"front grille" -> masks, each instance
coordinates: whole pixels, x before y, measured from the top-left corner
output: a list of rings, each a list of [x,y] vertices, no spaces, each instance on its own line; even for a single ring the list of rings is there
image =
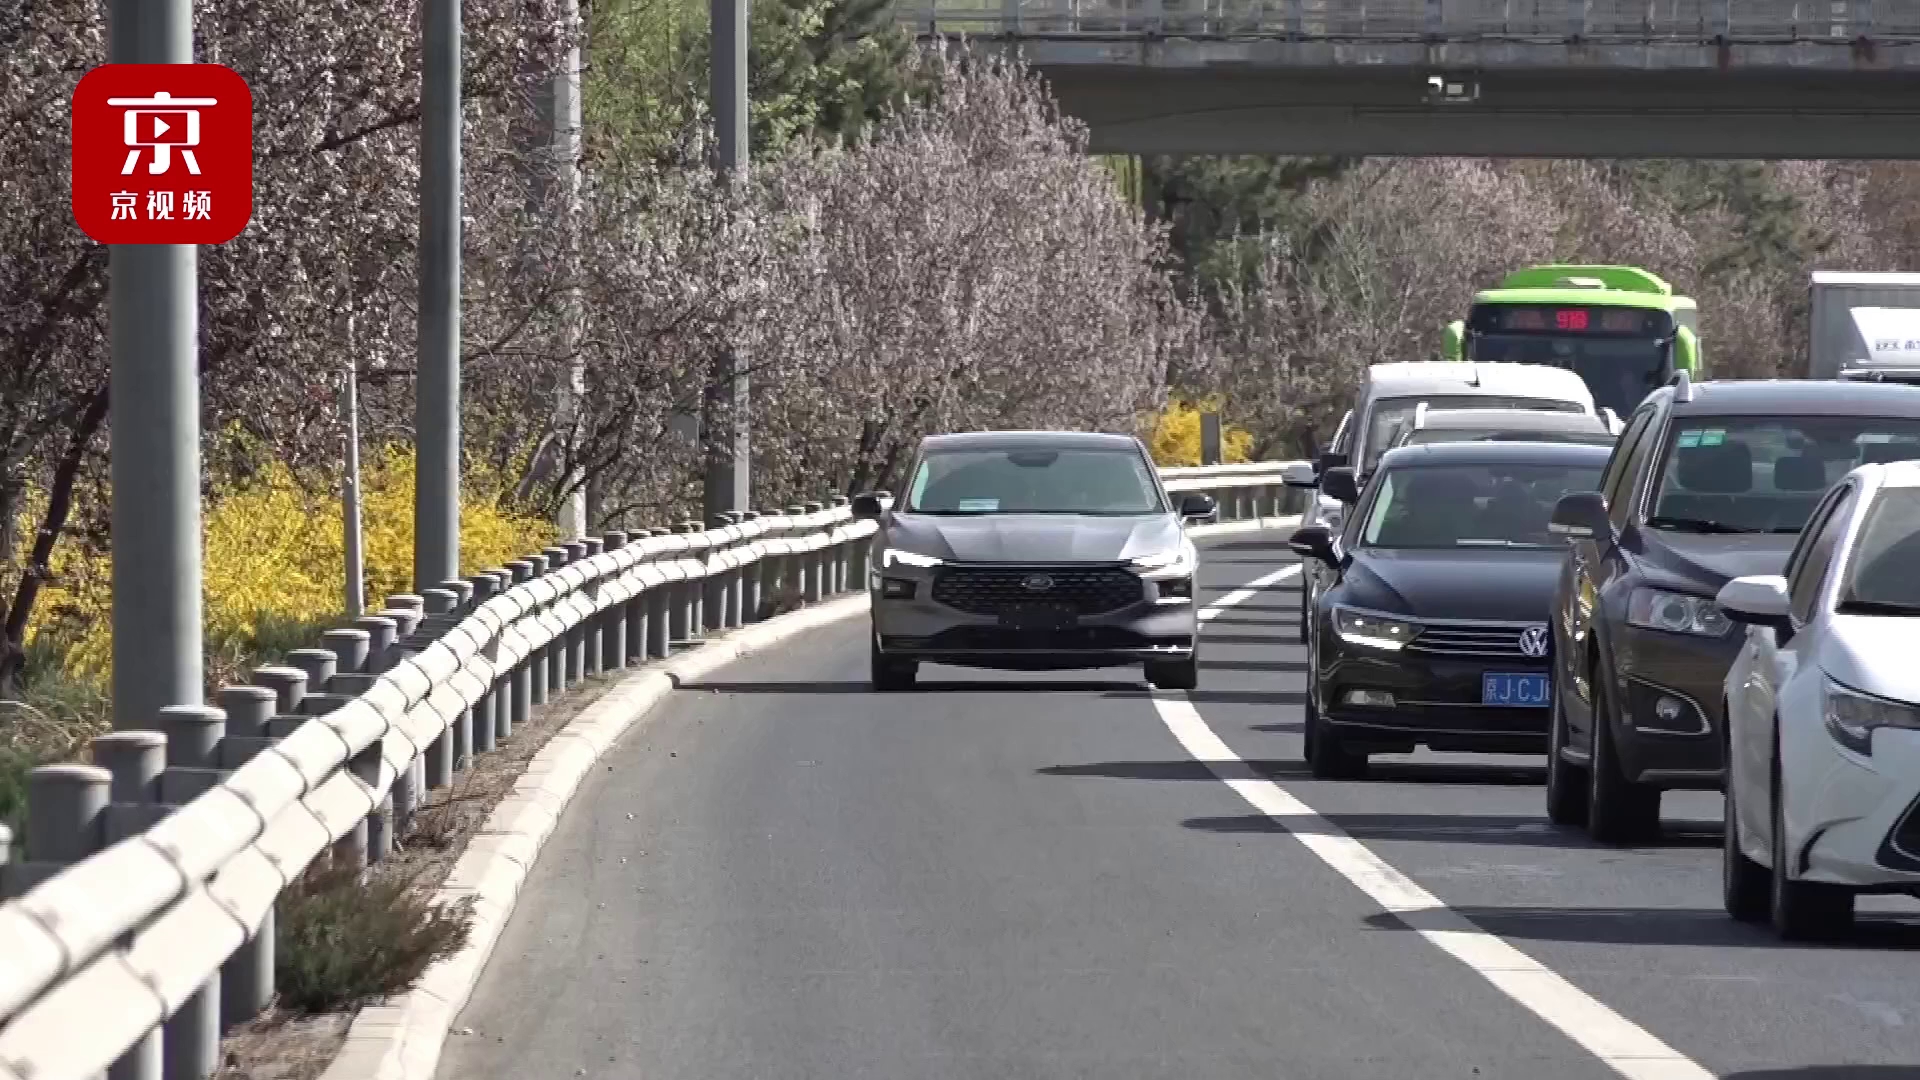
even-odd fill
[[[1532,624],[1518,623],[1442,623],[1424,623],[1424,628],[1406,647],[1410,651],[1443,656],[1506,657],[1529,659],[1521,648],[1521,635]]]
[[[1016,608],[1049,608],[1078,616],[1098,615],[1122,609],[1145,599],[1142,579],[1121,567],[1068,567],[1026,566],[1018,567],[958,567],[941,570],[934,582],[930,596],[938,603],[973,614],[996,616]],[[1031,587],[1044,581],[1046,588]]]

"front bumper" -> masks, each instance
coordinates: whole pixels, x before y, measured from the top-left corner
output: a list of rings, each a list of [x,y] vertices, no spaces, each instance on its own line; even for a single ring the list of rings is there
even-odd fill
[[[1874,732],[1871,756],[1863,757],[1837,747],[1816,718],[1782,746],[1789,850],[1803,853],[1797,876],[1871,891],[1920,892],[1920,732],[1886,729]]]
[[[961,666],[1015,670],[1071,669],[1126,665],[1147,661],[1180,661],[1194,656],[1200,627],[1192,596],[1160,596],[1157,583],[1141,580],[1138,600],[1113,610],[1075,618],[1070,626],[1053,629],[1016,629],[1003,626],[998,615],[958,609],[931,597],[934,573],[904,574],[897,569],[874,572],[870,578],[873,627],[880,653],[890,657]],[[886,579],[912,580],[916,587],[908,598],[888,594]]]
[[[1377,748],[1377,752],[1407,752],[1420,745],[1439,751],[1510,753],[1545,753],[1549,713],[1547,707],[1481,705],[1484,674],[1551,674],[1550,659],[1497,656],[1435,656],[1408,649],[1388,651],[1347,642],[1323,624],[1317,691],[1321,718],[1349,742]],[[1392,693],[1392,706],[1349,702],[1353,693]]]
[[[1724,782],[1724,681],[1743,641],[1737,633],[1718,638],[1660,631],[1619,624],[1613,627],[1609,691],[1621,723],[1614,733],[1623,773],[1632,779],[1664,788],[1718,790]]]

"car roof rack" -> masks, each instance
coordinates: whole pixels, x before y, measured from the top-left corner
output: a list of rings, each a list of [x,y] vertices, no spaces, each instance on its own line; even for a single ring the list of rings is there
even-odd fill
[[[1693,390],[1692,383],[1689,373],[1684,369],[1676,370],[1669,383],[1675,390],[1675,400],[1679,402],[1689,402],[1693,400]]]

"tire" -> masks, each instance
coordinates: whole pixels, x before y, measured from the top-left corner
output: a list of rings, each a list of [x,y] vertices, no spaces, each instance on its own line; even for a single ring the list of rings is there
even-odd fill
[[[1349,780],[1363,778],[1368,770],[1367,754],[1350,750],[1341,738],[1329,730],[1320,716],[1313,694],[1309,692],[1303,704],[1305,754],[1311,775],[1317,779]]]
[[[1613,716],[1607,690],[1597,671],[1590,678],[1594,708],[1592,720],[1593,734],[1589,769],[1590,787],[1588,814],[1588,832],[1594,840],[1607,845],[1627,845],[1651,840],[1659,835],[1661,789],[1628,780],[1620,770],[1613,732]]]
[[[1561,753],[1567,737],[1567,726],[1561,692],[1556,687],[1550,712],[1549,757],[1546,787],[1547,817],[1553,825],[1569,828],[1579,828],[1587,825],[1590,793],[1587,770],[1566,760]]]
[[[1144,674],[1148,682],[1157,689],[1186,691],[1196,689],[1199,681],[1198,649],[1186,659],[1175,661],[1145,661]]]
[[[1724,803],[1725,826],[1723,832],[1723,904],[1730,917],[1741,922],[1759,922],[1767,919],[1771,906],[1772,874],[1767,868],[1749,859],[1741,848],[1735,787],[1729,766]]]
[[[1777,936],[1788,941],[1817,941],[1834,939],[1852,927],[1855,915],[1854,894],[1851,889],[1828,883],[1796,880],[1791,877],[1792,858],[1787,849],[1777,744],[1772,769],[1772,828],[1771,921]]]
[[[888,658],[879,649],[877,635],[870,643],[870,679],[873,690],[880,692],[894,692],[912,690],[916,684],[918,662],[913,660]]]

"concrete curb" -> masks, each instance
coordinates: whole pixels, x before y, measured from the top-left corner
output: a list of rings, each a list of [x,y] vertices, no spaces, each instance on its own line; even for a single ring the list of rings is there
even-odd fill
[[[599,758],[678,686],[774,644],[866,611],[870,600],[864,592],[783,615],[714,639],[691,654],[636,671],[554,734],[469,842],[434,899],[446,902],[472,896],[475,915],[468,944],[457,956],[430,967],[415,988],[385,1004],[361,1007],[351,1024],[343,1046],[319,1080],[433,1080],[447,1035],[470,997],[513,910],[519,892],[559,817]],[[1252,533],[1298,525],[1298,515],[1197,526],[1188,531],[1196,539]]]

